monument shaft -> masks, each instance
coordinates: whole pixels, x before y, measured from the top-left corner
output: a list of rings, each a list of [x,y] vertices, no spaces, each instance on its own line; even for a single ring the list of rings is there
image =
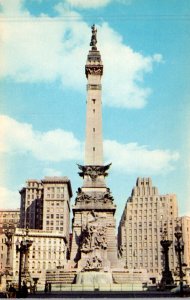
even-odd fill
[[[108,174],[107,171],[111,165],[103,166],[103,159],[102,121],[101,85],[101,77],[103,73],[103,65],[101,59],[100,53],[97,49],[96,44],[97,43],[95,26],[93,24],[92,28],[91,49],[89,52],[85,69],[87,80],[87,101],[86,124],[85,162],[84,166],[79,165],[80,172],[79,175],[84,179],[82,188],[78,189],[77,195],[73,209],[73,226],[72,230],[73,234],[72,240],[71,259],[75,264],[78,269],[86,272],[90,272],[102,271],[102,272],[110,270],[110,268],[117,266],[117,253],[116,226],[114,216],[116,208],[113,201],[110,191],[105,182],[105,178]]]
[[[85,165],[103,165],[103,152],[102,129],[102,115],[101,92],[101,78],[103,70],[103,66],[101,61],[101,57],[99,51],[95,50],[90,50],[88,56],[86,66],[86,76],[88,80],[87,89],[87,101],[86,124],[86,133],[85,156]]]

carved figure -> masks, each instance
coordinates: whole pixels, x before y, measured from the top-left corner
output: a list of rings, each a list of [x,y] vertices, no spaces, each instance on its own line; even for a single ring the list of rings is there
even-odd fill
[[[118,250],[118,258],[122,258],[123,254],[124,248],[121,244]]]
[[[84,166],[78,164],[79,169],[83,172],[79,172],[79,175],[84,178],[85,175],[90,176],[93,181],[95,181],[98,176],[103,176],[105,177],[109,174],[106,171],[110,168],[111,164],[104,166],[96,166],[92,165]]]
[[[100,226],[96,224],[87,224],[82,230],[81,236],[80,247],[80,251],[83,252],[91,252],[95,249],[105,249],[107,248],[106,233],[106,228],[102,226]]]
[[[109,189],[105,192],[100,192],[86,193],[84,192],[79,188],[77,192],[77,196],[75,200],[75,204],[79,203],[78,202],[82,203],[81,202],[86,204],[94,202],[98,202],[98,205],[100,205],[104,203],[110,203],[112,204],[114,199],[113,198],[111,194]],[[96,212],[95,214],[97,214]]]
[[[102,267],[102,261],[99,257],[95,256],[92,258],[87,259],[86,264],[86,265],[83,270],[87,271],[100,270]]]
[[[100,75],[104,74],[103,73],[103,66],[89,65],[90,66],[86,66],[85,69],[86,76],[88,77],[89,74]]]
[[[76,201],[80,201],[79,202],[86,200],[89,200],[91,197],[89,195],[85,193],[79,188],[77,192],[77,193]]]

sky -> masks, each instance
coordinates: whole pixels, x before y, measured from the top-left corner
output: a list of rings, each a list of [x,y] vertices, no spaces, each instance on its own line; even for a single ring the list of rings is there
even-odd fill
[[[0,208],[19,208],[20,202],[19,191],[28,179],[41,179],[45,176],[68,176],[71,181],[73,192],[71,203],[73,206],[77,188],[82,185],[82,180],[78,175],[77,163],[84,164],[84,154],[86,107],[86,87],[85,66],[87,55],[90,49],[91,29],[92,23],[97,25],[97,46],[100,51],[104,67],[102,82],[104,157],[105,164],[112,163],[107,181],[115,200],[117,207],[116,218],[118,223],[124,208],[138,177],[151,177],[160,194],[177,194],[180,215],[190,215],[190,141],[189,137],[190,117],[190,0],[11,0],[0,0],[0,25],[1,39],[0,56],[1,60],[0,73],[0,155],[1,170],[0,181]]]

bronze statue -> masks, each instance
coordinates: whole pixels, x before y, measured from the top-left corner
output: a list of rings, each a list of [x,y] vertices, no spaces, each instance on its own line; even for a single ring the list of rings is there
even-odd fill
[[[97,50],[96,43],[97,45],[97,29],[96,29],[94,24],[91,28],[92,30],[92,35],[91,39],[90,46],[92,46],[92,50]]]

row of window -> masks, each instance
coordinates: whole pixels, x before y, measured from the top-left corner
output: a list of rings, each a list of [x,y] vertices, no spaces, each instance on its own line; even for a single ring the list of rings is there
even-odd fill
[[[59,231],[63,231],[63,227],[54,227],[56,228],[52,227],[46,227],[47,232],[48,230],[52,231],[55,230]]]
[[[57,198],[64,198],[64,194],[47,194],[47,198],[49,199],[52,198],[50,199]]]
[[[46,218],[48,219],[52,218],[51,219],[57,218],[55,219],[63,219],[64,218],[63,214],[47,214]]]
[[[47,190],[53,193],[55,192],[59,193],[63,193],[64,191],[64,187],[48,187]]]
[[[58,225],[63,225],[63,221],[54,221],[56,222],[52,221],[46,221],[46,225],[54,225],[55,223],[56,227]]]
[[[160,202],[164,201],[171,202],[175,199],[171,198],[170,199],[163,197],[155,197],[157,198],[153,197],[155,198],[151,197],[143,197],[139,198],[141,197],[136,198],[132,197],[131,199],[133,203],[136,202],[140,203],[138,202],[151,201],[156,201],[156,203],[158,203],[157,201],[162,201]]]

